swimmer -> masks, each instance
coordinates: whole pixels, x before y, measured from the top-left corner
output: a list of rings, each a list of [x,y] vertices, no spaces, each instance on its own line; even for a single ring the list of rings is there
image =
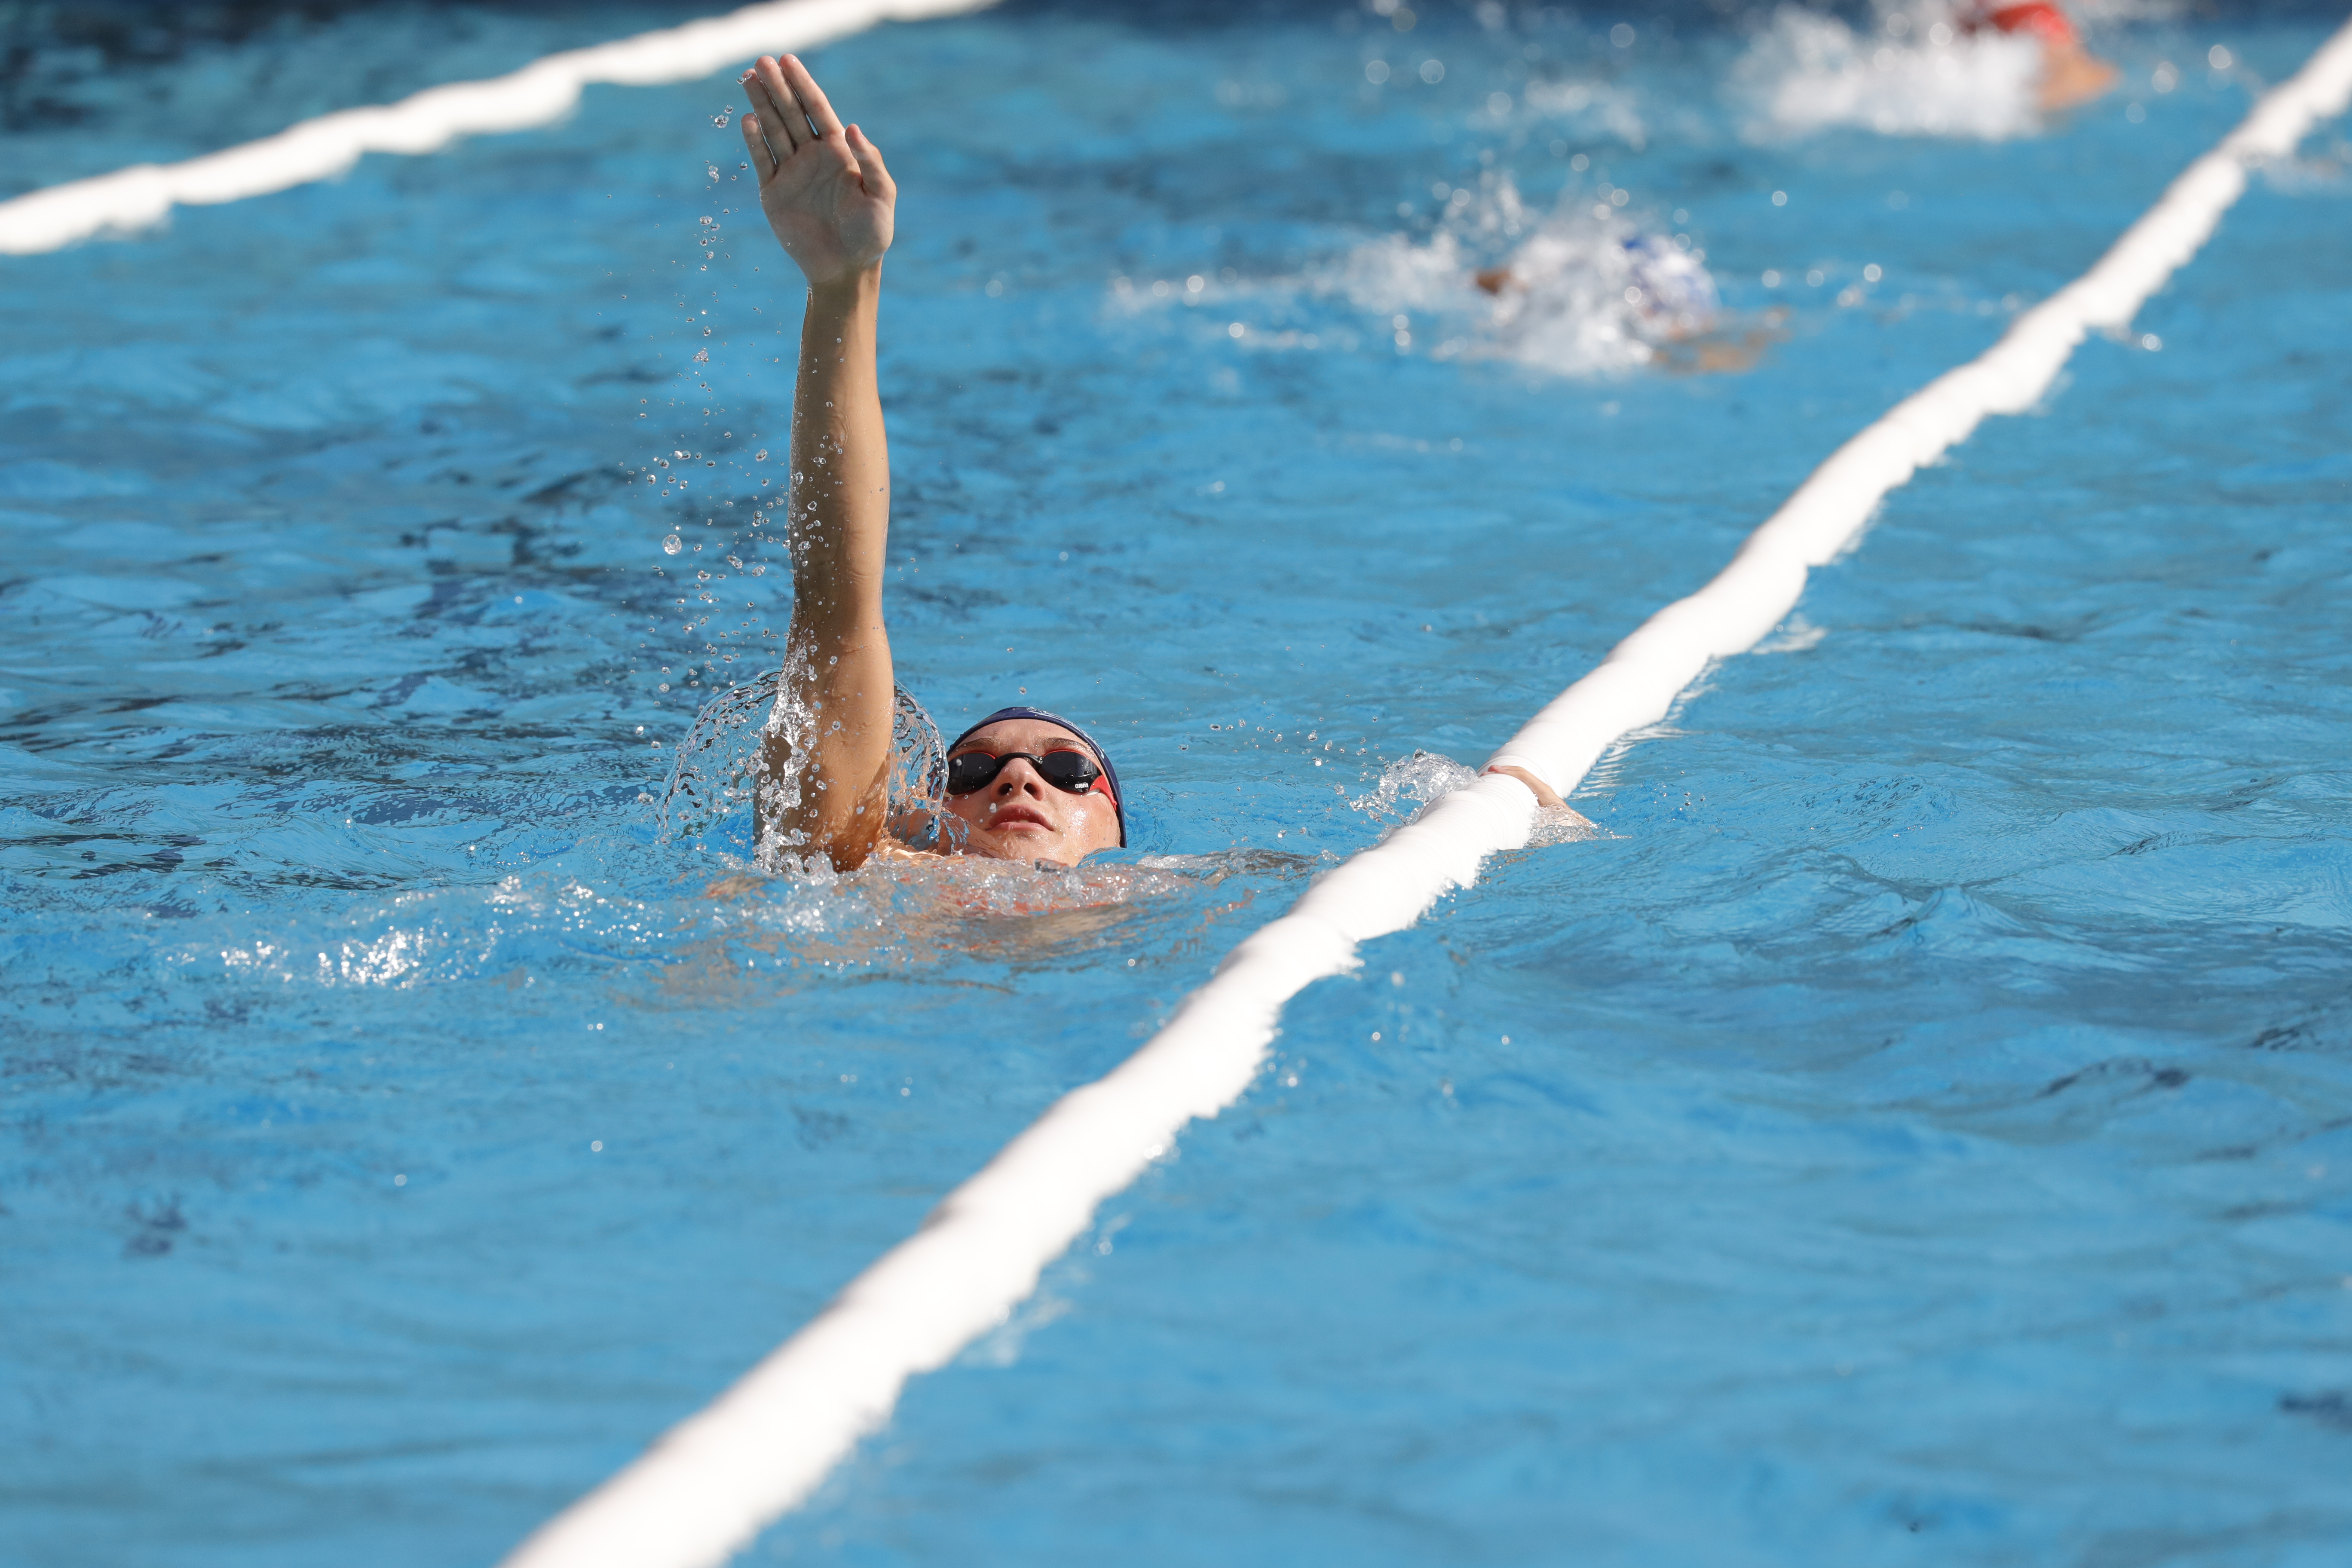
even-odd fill
[[[1719,294],[1712,276],[1690,251],[1664,236],[1639,231],[1621,239],[1601,238],[1598,254],[1593,237],[1572,219],[1549,222],[1501,265],[1473,273],[1474,285],[1497,300],[1494,324],[1524,334],[1551,321],[1589,317],[1596,309],[1622,314],[1627,330],[1651,346],[1650,363],[1675,374],[1735,374],[1752,369],[1770,344],[1780,340],[1785,310],[1768,311],[1760,323],[1735,329],[1722,321]]]
[[[2049,0],[2028,0],[2015,4],[2002,4],[1998,0],[1964,5],[1959,17],[1963,32],[1975,32],[1989,28],[2003,34],[2033,37],[2042,47],[2042,68],[2038,100],[2042,112],[2053,112],[2086,102],[2106,92],[2117,79],[2116,67],[2089,53],[2063,9]]]
[[[751,108],[739,121],[768,221],[808,284],[794,393],[786,537],[794,589],[777,715],[763,742],[757,804],[760,840],[852,869],[879,857],[954,854],[1067,867],[1127,841],[1120,781],[1108,752],[1076,722],[1025,705],[999,708],[945,746],[945,821],[893,826],[888,820],[897,690],[882,604],[889,510],[888,458],[875,354],[883,260],[894,236],[896,189],[880,152],[855,124],[845,126],[801,60],[763,57],[742,79]],[[1566,804],[1535,774],[1502,767],[1554,810]]]
[[[1714,321],[1720,303],[1712,276],[1689,253],[1661,235],[1637,233],[1619,242],[1624,267],[1622,276],[1628,287],[1625,296],[1646,336],[1673,340],[1703,331]],[[1530,295],[1570,268],[1583,247],[1567,243],[1546,229],[1529,240],[1504,265],[1477,271],[1472,279],[1482,291],[1501,298],[1508,291]]]
[[[882,608],[889,507],[888,453],[875,361],[883,258],[893,239],[896,189],[880,152],[855,124],[845,126],[802,61],[764,56],[743,79],[751,107],[739,122],[771,227],[808,283],[795,384],[786,537],[794,589],[779,711],[803,715],[804,756],[796,756],[782,726],[770,727],[758,795],[759,837],[851,869],[876,857],[924,853],[895,834],[887,820],[897,687]],[[1069,866],[1127,839],[1118,780],[1107,752],[1075,723],[1042,710],[1012,706],[990,714],[946,746],[946,813],[927,851]]]

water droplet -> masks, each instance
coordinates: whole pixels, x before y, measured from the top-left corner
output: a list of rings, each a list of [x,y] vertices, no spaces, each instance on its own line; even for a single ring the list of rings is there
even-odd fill
[[[663,538],[662,546],[665,553],[674,555],[680,552],[683,547],[683,541],[677,533],[671,533]]]

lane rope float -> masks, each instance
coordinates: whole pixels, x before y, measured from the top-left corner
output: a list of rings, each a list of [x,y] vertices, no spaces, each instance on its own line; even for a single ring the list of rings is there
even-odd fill
[[[551,124],[570,113],[589,84],[645,86],[701,79],[761,54],[809,49],[887,21],[915,21],[985,9],[998,0],[781,0],[679,26],[545,57],[505,77],[428,88],[395,103],[339,110],[301,121],[274,135],[181,162],[139,164],[0,201],[0,255],[49,252],[93,237],[135,233],[165,221],[173,205],[221,205],[341,175],[369,153],[419,154],[434,152],[464,136],[513,132]]]
[[[908,1377],[936,1369],[1002,1322],[1089,1224],[1099,1203],[1125,1188],[1195,1118],[1213,1117],[1245,1092],[1264,1064],[1283,1005],[1311,982],[1352,969],[1360,943],[1408,927],[1445,892],[1472,884],[1486,856],[1526,844],[1536,808],[1531,790],[1507,775],[1486,774],[1321,879],[1290,911],[1241,942],[1156,1037],[1107,1077],[1068,1093],[933,1210],[919,1231],[867,1268],[820,1314],[701,1411],[671,1428],[644,1455],[538,1531],[508,1558],[506,1568],[715,1568],[809,1495],[857,1441],[885,1424]],[[1710,661],[1747,651],[1794,610],[1809,574],[1854,543],[1885,495],[1972,432],[1985,416],[2031,408],[2088,331],[2119,328],[2201,245],[2246,185],[2249,166],[2288,155],[2313,124],[2341,111],[2352,93],[2352,22],[2346,25],[2214,150],[2193,163],[2088,273],[2017,319],[1992,349],[1915,394],[1837,449],[1746,542],[1731,563],[1702,590],[1659,611],[1533,719],[1495,756],[1569,794],[1610,744],[1659,719]]]

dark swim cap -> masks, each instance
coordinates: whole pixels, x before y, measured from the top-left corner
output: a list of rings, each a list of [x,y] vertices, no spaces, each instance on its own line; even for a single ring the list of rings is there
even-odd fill
[[[1119,847],[1125,847],[1127,841],[1122,789],[1113,763],[1099,743],[1081,727],[1056,713],[1027,707],[1006,707],[992,712],[960,733],[945,749],[949,753],[980,730],[1003,721],[1024,719],[1049,722],[1067,730],[1087,746],[1103,769],[1108,784],[1119,833]]]

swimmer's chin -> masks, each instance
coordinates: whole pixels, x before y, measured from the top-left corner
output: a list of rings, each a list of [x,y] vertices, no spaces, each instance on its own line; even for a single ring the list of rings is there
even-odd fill
[[[961,852],[967,856],[1032,864],[1045,863],[1064,867],[1076,866],[1087,852],[1064,842],[1061,836],[1049,830],[1024,826],[1020,830],[1000,830],[984,837],[976,832],[963,844]]]

